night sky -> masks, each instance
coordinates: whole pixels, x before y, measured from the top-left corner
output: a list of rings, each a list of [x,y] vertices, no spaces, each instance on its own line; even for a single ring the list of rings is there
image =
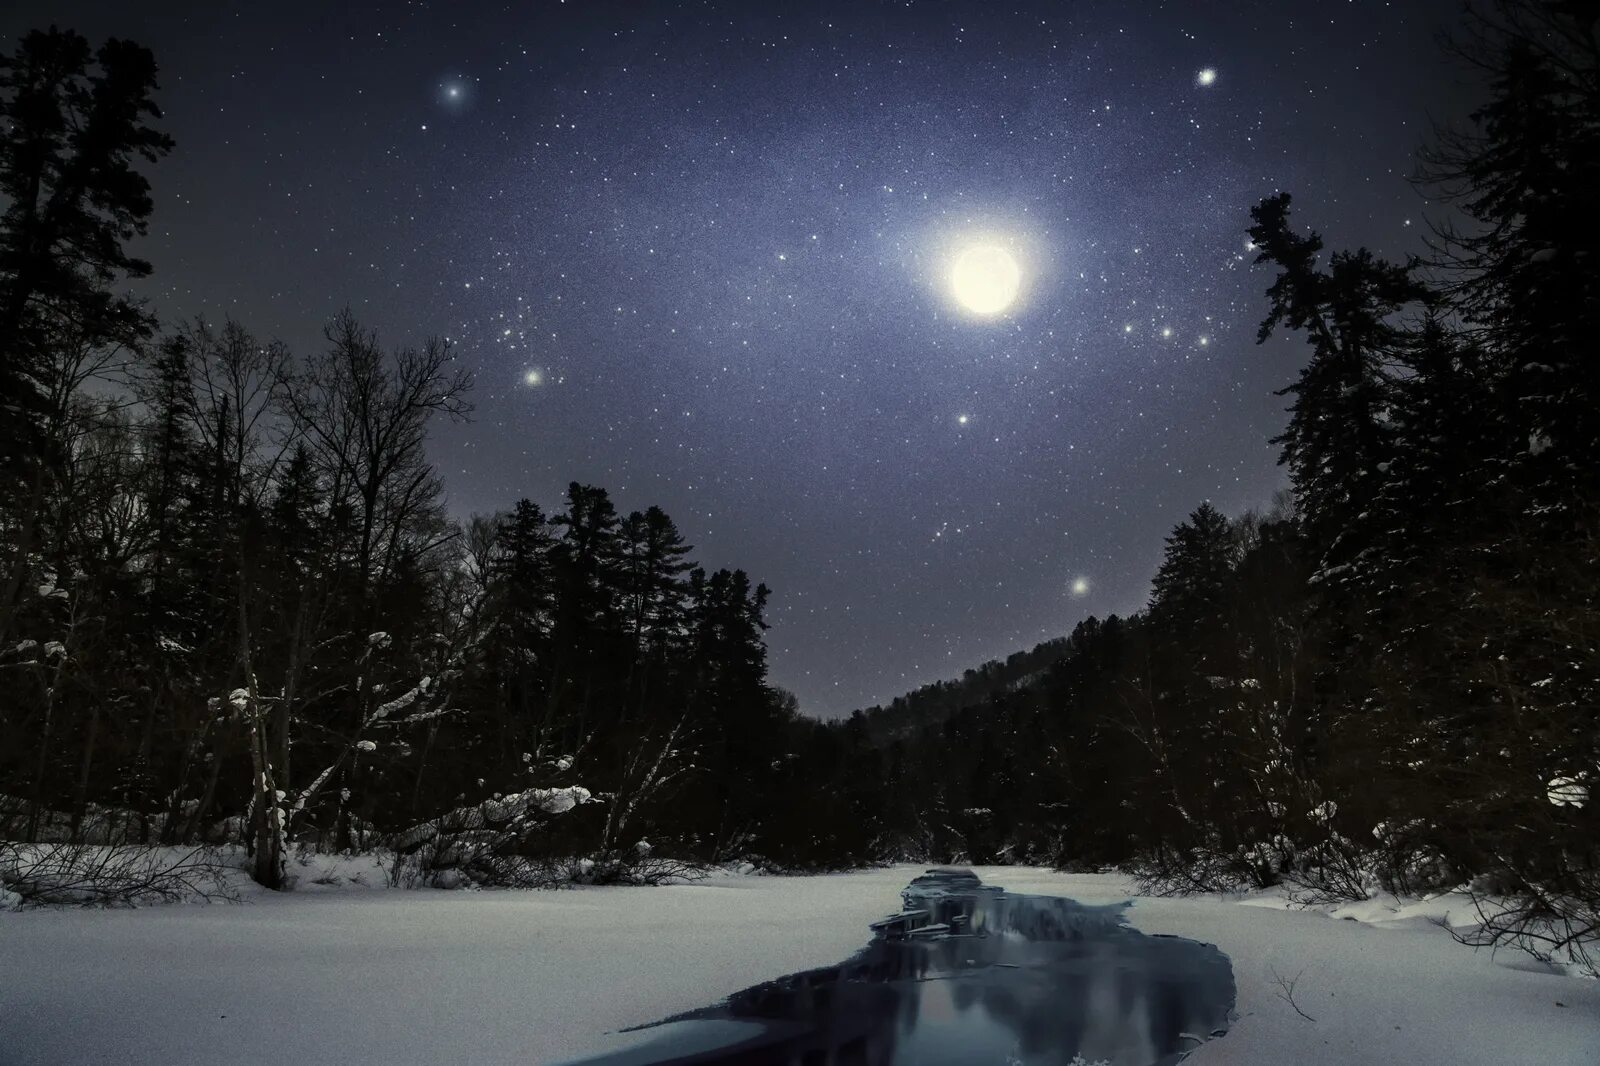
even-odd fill
[[[660,503],[709,567],[742,567],[772,586],[771,675],[815,715],[843,713],[1068,631],[1082,617],[1141,608],[1168,529],[1206,498],[1228,513],[1266,504],[1285,479],[1267,439],[1283,428],[1282,387],[1306,352],[1296,341],[1253,342],[1269,275],[1250,268],[1247,208],[1276,189],[1295,193],[1299,219],[1339,246],[1363,243],[1392,256],[1418,249],[1427,207],[1406,179],[1431,119],[1458,116],[1471,95],[1434,40],[1458,16],[1458,0],[1232,3],[522,3],[182,5],[120,2],[6,5],[4,35],[55,22],[91,37],[128,36],[153,48],[162,67],[160,101],[178,150],[151,170],[158,208],[143,253],[156,267],[143,290],[161,316],[229,316],[302,352],[321,344],[320,324],[347,305],[392,344],[444,334],[478,377],[473,422],[439,427],[435,447],[455,514],[498,510],[527,495],[553,510],[572,479],[608,487],[622,512]],[[1014,302],[990,315],[964,309],[951,279],[963,252],[979,256],[978,285],[1001,302],[1010,262],[1020,278]]]

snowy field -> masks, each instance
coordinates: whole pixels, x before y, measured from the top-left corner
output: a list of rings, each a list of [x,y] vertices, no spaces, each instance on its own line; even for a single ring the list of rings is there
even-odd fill
[[[823,877],[720,876],[686,886],[521,892],[399,891],[312,887],[290,894],[251,893],[244,905],[176,905],[117,911],[35,911],[0,914],[0,1064],[108,1063],[204,1064],[552,1063],[635,1041],[616,1030],[703,1005],[758,981],[844,959],[867,942],[867,923],[899,908],[899,892],[921,866]],[[1473,953],[1426,919],[1449,909],[1449,900],[1399,909],[1374,902],[1339,916],[1287,909],[1273,896],[1248,899],[1137,899],[1130,915],[1137,928],[1215,943],[1231,957],[1239,990],[1238,1019],[1229,1035],[1204,1045],[1188,1061],[1197,1064],[1403,1064],[1595,1066],[1600,1060],[1600,982],[1552,974],[1518,953]],[[984,881],[1014,890],[1105,903],[1129,897],[1120,878],[1013,868],[978,868]],[[1295,981],[1294,1006],[1284,997],[1278,978]]]

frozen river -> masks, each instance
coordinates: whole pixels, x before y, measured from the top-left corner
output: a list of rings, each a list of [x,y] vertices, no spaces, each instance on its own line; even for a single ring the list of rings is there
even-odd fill
[[[906,866],[819,877],[714,876],[688,886],[503,892],[383,890],[381,870],[360,877],[354,859],[307,867],[300,891],[275,895],[241,883],[245,905],[172,905],[131,910],[0,913],[0,1065],[107,1063],[173,1066],[458,1063],[529,1066],[634,1050],[672,1032],[641,1027],[669,1018],[698,1023],[713,1047],[787,1021],[735,1015],[762,994],[781,1006],[791,990],[824,999],[848,965],[878,967],[873,992],[888,1008],[841,1013],[865,1029],[821,1035],[879,1055],[963,1054],[962,1039],[982,1042],[981,1062],[1052,1065],[1075,1046],[1087,1061],[1144,1062],[1195,1045],[1185,1065],[1348,1066],[1353,1063],[1579,1066],[1600,1064],[1600,982],[1557,976],[1515,951],[1472,953],[1429,919],[1471,914],[1462,900],[1372,901],[1333,912],[1286,910],[1280,894],[1182,899],[1138,898],[1125,878],[1022,868],[978,868],[985,886],[1005,886],[1005,895],[939,882],[910,908],[928,912],[869,936],[926,869]]]
[[[1102,1061],[1138,1066],[1173,1063],[1206,1039],[1226,1032],[1235,994],[1230,962],[1216,947],[1183,938],[1145,935],[1125,924],[1126,904],[1085,905],[1066,897],[1009,893],[964,870],[935,870],[914,879],[902,894],[903,912],[873,924],[873,938],[864,949],[839,965],[804,971],[737,992],[724,1002],[640,1031],[641,1045],[589,1060],[595,1066],[737,1063],[761,1066],[803,1062],[851,1063],[863,1066],[939,1066],[943,1064]]]

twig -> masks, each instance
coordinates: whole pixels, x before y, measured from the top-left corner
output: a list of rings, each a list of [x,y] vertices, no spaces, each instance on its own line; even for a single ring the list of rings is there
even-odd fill
[[[1280,990],[1276,996],[1289,1004],[1299,1016],[1310,1022],[1315,1023],[1316,1019],[1308,1015],[1299,1007],[1294,998],[1296,986],[1304,972],[1303,968],[1293,979],[1286,979],[1269,965],[1269,970]]]

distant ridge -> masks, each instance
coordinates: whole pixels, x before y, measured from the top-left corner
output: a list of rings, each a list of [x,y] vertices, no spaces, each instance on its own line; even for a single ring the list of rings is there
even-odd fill
[[[1039,643],[1030,649],[1012,653],[1003,660],[994,659],[967,670],[958,678],[926,684],[887,703],[856,710],[842,720],[848,721],[860,718],[872,740],[877,743],[906,736],[920,727],[939,724],[966,709],[984,704],[994,696],[1027,688],[1043,679],[1053,665],[1066,657],[1070,648],[1069,638],[1062,636]]]

